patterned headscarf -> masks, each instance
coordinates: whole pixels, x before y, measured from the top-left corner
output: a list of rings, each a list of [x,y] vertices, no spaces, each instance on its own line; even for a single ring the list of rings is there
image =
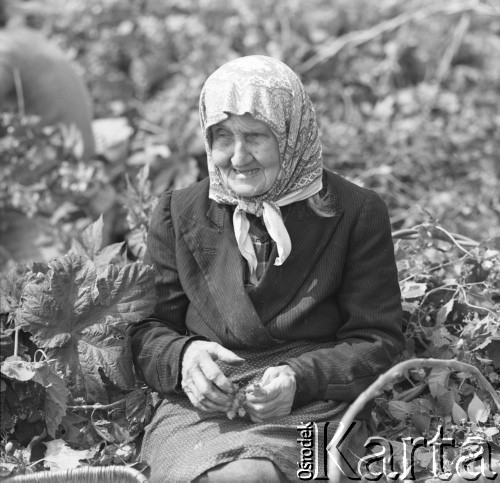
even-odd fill
[[[255,271],[257,261],[248,231],[250,226],[245,213],[250,213],[262,217],[270,236],[277,244],[278,256],[274,264],[281,265],[291,252],[291,242],[283,221],[279,207],[308,198],[321,190],[323,165],[317,121],[312,104],[299,78],[288,66],[278,60],[263,56],[246,56],[226,63],[212,74],[204,84],[200,97],[200,116],[207,154],[210,183],[209,197],[219,203],[236,205],[233,217],[234,230],[240,251],[249,263],[251,274]],[[250,113],[254,118],[267,124],[276,137],[279,147],[281,169],[271,188],[264,194],[252,197],[240,197],[226,186],[218,168],[212,161],[210,127],[227,119],[229,114],[241,115]]]

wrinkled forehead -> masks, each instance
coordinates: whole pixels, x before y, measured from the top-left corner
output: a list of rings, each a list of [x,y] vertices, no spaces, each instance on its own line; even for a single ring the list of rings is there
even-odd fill
[[[294,98],[301,95],[302,85],[293,71],[284,64],[277,60],[261,56],[250,56],[237,59],[225,64],[211,75],[207,80],[203,88],[200,100],[200,111],[202,119],[202,125],[205,132],[211,126],[227,119],[229,114],[243,115],[248,113],[258,120],[264,122],[279,136],[285,136],[294,103]]]
[[[248,114],[240,115],[229,114],[227,119],[209,127],[210,130],[219,129],[223,129],[231,131],[235,133],[269,133],[273,134],[271,128],[267,124],[252,117],[252,115],[247,113]]]

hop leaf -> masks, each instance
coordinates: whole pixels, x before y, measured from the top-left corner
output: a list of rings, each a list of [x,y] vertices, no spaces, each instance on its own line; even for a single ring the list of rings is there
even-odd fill
[[[430,392],[433,397],[437,398],[443,394],[447,393],[447,387],[451,371],[445,367],[440,368],[433,368],[430,373],[428,379],[428,383]]]
[[[406,282],[401,285],[401,296],[403,300],[416,299],[421,297],[426,294],[427,289],[427,285],[424,283],[412,283]]]
[[[104,224],[102,214],[97,220],[85,228],[81,235],[80,240],[73,239],[70,252],[80,255],[84,258],[87,258],[94,262],[98,269],[112,263],[120,262],[123,257],[122,254],[124,250],[124,242],[120,243],[116,243],[102,247],[103,243],[103,234]]]
[[[452,411],[452,415],[453,421],[455,424],[459,424],[463,421],[467,421],[468,419],[467,413],[455,402],[453,405]]]
[[[471,421],[475,423],[485,423],[488,419],[491,409],[487,404],[486,404],[475,394],[468,407],[467,412]]]
[[[151,312],[155,299],[154,281],[152,269],[139,263],[128,264],[119,271],[111,265],[98,272],[93,262],[81,256],[71,253],[50,263],[50,270],[42,279],[27,284],[23,295],[24,301],[19,319],[20,325],[30,332],[37,345],[46,350],[49,357],[57,360],[56,367],[65,377],[73,395],[100,402],[108,402],[99,372],[100,367],[111,381],[122,388],[130,387],[134,382],[131,359],[125,341],[124,332],[128,325],[145,317]]]
[[[413,408],[411,404],[403,401],[394,400],[389,402],[388,407],[390,413],[392,417],[399,421],[404,419],[412,413]]]

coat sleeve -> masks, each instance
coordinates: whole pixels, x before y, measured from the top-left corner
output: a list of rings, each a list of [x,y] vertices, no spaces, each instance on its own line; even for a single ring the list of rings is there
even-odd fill
[[[293,368],[297,376],[297,389],[294,405],[298,407],[314,400],[329,400],[350,401],[354,399],[383,372],[389,368],[403,348],[402,315],[400,296],[389,217],[384,202],[373,192],[369,192],[350,233],[348,250],[340,289],[336,296],[343,324],[338,331],[331,348],[315,350],[283,362]]]
[[[161,197],[152,217],[147,238],[147,246],[144,263],[154,267],[156,280],[155,279],[157,301],[153,314],[146,319],[133,325],[128,332],[135,366],[141,378],[158,392],[165,393],[180,390],[181,362],[184,349],[190,341],[205,338],[196,336],[189,336],[185,323],[185,317],[189,301],[180,282],[176,265],[175,246],[176,240],[170,210],[172,192],[167,192]]]

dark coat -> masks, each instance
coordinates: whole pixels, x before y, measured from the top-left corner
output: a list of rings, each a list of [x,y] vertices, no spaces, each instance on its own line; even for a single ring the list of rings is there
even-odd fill
[[[232,350],[271,347],[285,341],[316,340],[327,344],[326,348],[311,351],[282,362],[290,365],[297,374],[296,406],[323,399],[346,401],[354,399],[382,372],[390,366],[403,347],[400,295],[388,214],[384,203],[375,192],[357,186],[326,170],[324,178],[334,199],[335,216],[328,218],[317,216],[304,200],[282,208],[283,217],[292,243],[292,253],[282,266],[275,266],[276,246],[271,256],[271,262],[259,284],[248,292],[244,288],[245,261],[238,250],[232,224],[232,208],[208,199],[209,179],[182,190],[164,193],[151,220],[145,262],[156,266],[157,305],[151,317],[134,325],[130,332],[132,348],[136,365],[148,384],[161,393],[180,390],[180,363],[185,345],[195,338],[215,341]]]

